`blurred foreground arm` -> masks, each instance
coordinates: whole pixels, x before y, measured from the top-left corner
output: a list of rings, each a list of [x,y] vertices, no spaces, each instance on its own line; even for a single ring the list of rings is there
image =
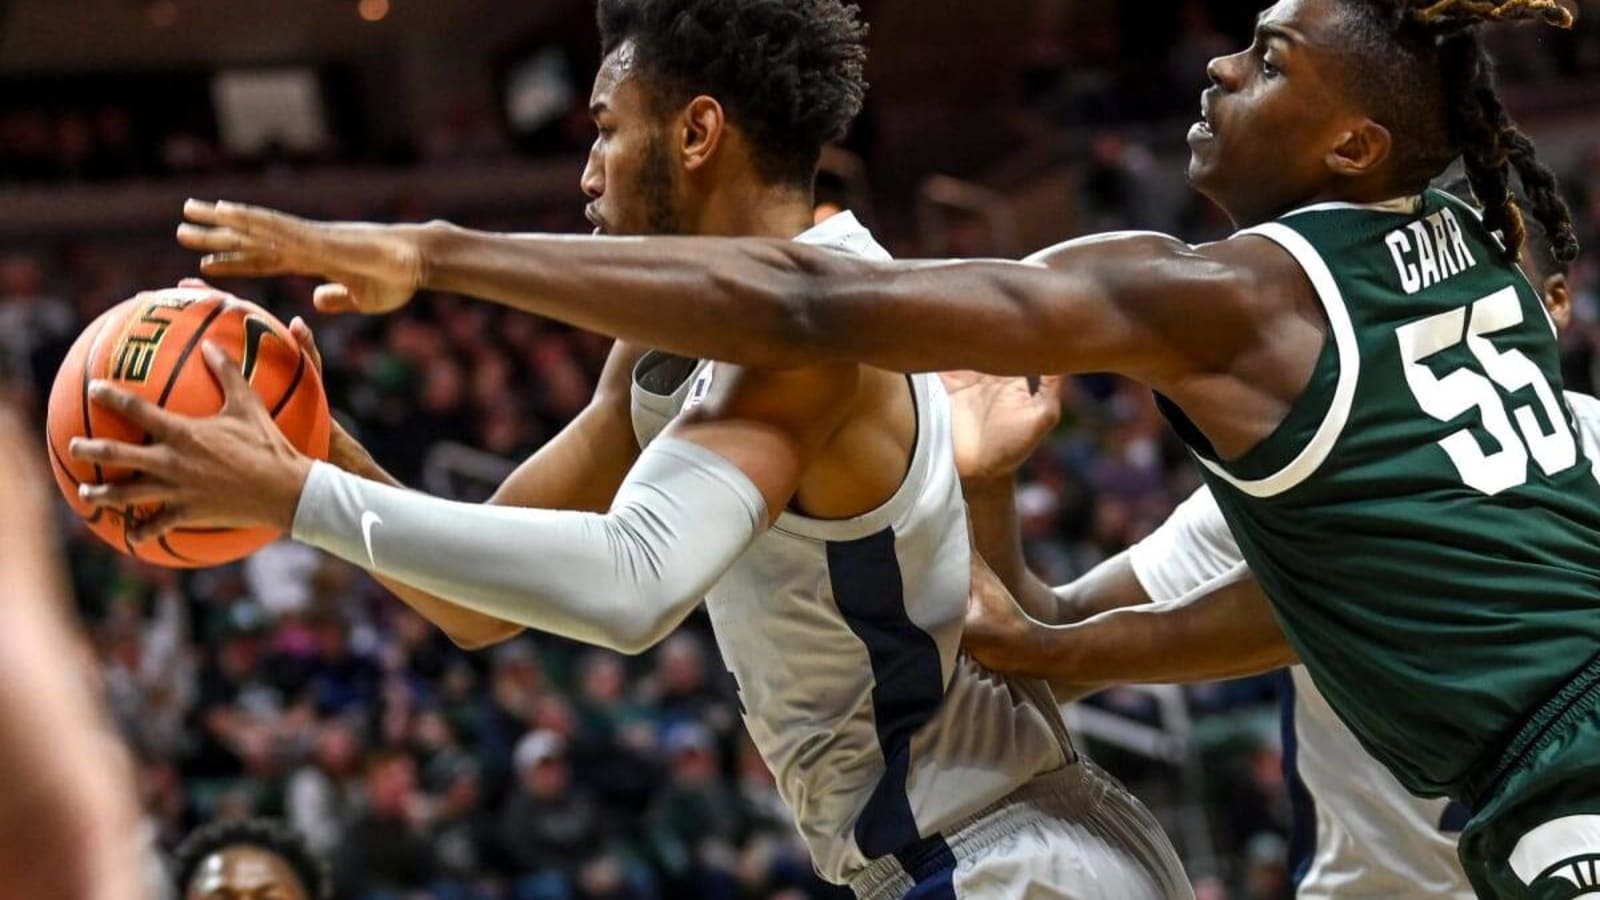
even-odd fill
[[[38,461],[39,436],[22,428],[18,419],[0,404],[0,456],[22,466],[0,486],[0,620],[0,777],[6,786],[0,794],[0,873],[4,873],[3,894],[31,900],[139,900],[145,896],[145,862],[138,838],[138,812],[129,757],[105,721],[81,669],[86,656],[73,633],[67,596],[43,486],[50,483]]]

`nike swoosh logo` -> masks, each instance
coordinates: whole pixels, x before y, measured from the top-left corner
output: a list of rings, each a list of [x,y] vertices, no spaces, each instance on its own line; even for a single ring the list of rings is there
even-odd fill
[[[368,510],[363,512],[360,522],[365,546],[370,564],[376,566],[371,537],[373,525],[382,524],[382,518],[375,512]]]

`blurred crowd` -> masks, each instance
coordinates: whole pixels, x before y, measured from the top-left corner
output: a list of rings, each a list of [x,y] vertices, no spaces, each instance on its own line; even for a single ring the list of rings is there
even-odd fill
[[[556,42],[537,46],[540,53],[556,58],[562,83],[555,93],[567,107],[542,110],[537,127],[514,121],[513,86],[500,71],[493,89],[506,106],[460,103],[405,138],[375,139],[350,98],[352,83],[337,67],[316,73],[338,113],[319,123],[325,135],[320,146],[296,149],[275,141],[242,153],[223,140],[209,73],[156,73],[117,77],[9,77],[0,93],[0,183],[95,182],[346,164],[468,163],[488,159],[582,151],[589,143],[586,84],[565,78],[588,64],[588,49]],[[1020,106],[1046,123],[1075,129],[1192,117],[1196,96],[1206,85],[1206,62],[1248,43],[1260,5],[1222,0],[1152,0],[1118,4],[1037,0],[1014,40],[1021,61]],[[1568,0],[1582,10],[1571,32],[1524,28],[1488,35],[1503,84],[1585,84],[1600,73],[1600,0]],[[871,103],[851,140],[858,150],[872,138]],[[869,21],[875,0],[861,0]]]

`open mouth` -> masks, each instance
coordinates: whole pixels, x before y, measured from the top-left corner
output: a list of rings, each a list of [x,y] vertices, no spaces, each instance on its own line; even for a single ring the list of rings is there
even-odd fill
[[[1200,118],[1192,125],[1188,136],[1190,141],[1204,141],[1213,139],[1216,135],[1213,115],[1209,93],[1202,94],[1201,101]]]
[[[594,226],[593,235],[597,236],[606,234],[607,230],[604,220],[592,206],[585,209],[585,218]]]

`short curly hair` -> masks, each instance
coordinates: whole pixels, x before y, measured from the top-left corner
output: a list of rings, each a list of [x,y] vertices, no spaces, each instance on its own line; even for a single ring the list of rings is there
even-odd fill
[[[213,854],[240,845],[263,849],[285,860],[312,900],[329,900],[332,895],[331,877],[326,863],[312,851],[303,836],[278,820],[251,819],[239,821],[217,822],[194,830],[173,853],[178,897],[185,897],[191,882],[204,860]]]
[[[599,0],[597,15],[603,54],[608,55],[630,39],[634,45],[634,67],[643,74],[655,102],[678,105],[702,93],[718,100],[751,143],[758,172],[774,184],[811,185],[824,144],[842,138],[862,106],[867,85],[864,78],[866,25],[858,18],[858,7],[838,0]]]

